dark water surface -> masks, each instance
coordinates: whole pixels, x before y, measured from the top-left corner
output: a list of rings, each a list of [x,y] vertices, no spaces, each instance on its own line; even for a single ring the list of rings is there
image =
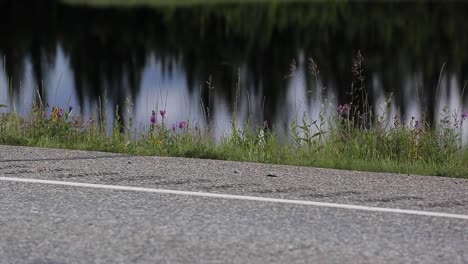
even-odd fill
[[[350,97],[351,88],[361,86],[353,71],[353,62],[359,50],[364,57],[363,68],[364,82],[370,103],[376,112],[384,112],[390,117],[398,115],[408,120],[413,117],[435,123],[446,106],[450,112],[468,111],[468,91],[461,95],[468,78],[468,3],[458,2],[340,2],[306,2],[266,3],[144,7],[134,8],[75,6],[56,1],[34,1],[6,0],[0,2],[0,52],[2,59],[0,70],[0,101],[25,113],[30,106],[41,98],[46,103],[66,108],[70,105],[87,115],[95,111],[97,106],[104,103],[111,115],[116,104],[128,122],[130,116],[124,106],[132,105],[131,114],[135,123],[147,125],[152,110],[167,109],[168,123],[186,119],[205,124],[207,116],[220,134],[224,132],[235,112],[240,120],[247,120],[249,116],[260,125],[265,119],[278,130],[286,130],[294,113],[302,115],[304,111],[317,119],[323,104],[331,111],[338,105],[353,101],[356,107],[363,102]],[[315,61],[319,73],[314,75],[310,58]],[[391,94],[392,100],[388,109],[383,105]],[[206,85],[211,75],[211,89]]]

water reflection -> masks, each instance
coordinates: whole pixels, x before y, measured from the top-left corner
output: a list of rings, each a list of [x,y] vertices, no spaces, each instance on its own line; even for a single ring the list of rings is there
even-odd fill
[[[468,110],[468,92],[461,96],[468,74],[468,35],[465,28],[468,3],[348,3],[344,2],[252,4],[124,9],[70,6],[54,1],[10,1],[0,2],[0,52],[4,58],[0,70],[0,103],[7,103],[25,114],[31,105],[39,100],[66,108],[69,104],[88,116],[101,105],[107,109],[110,124],[117,104],[125,122],[130,120],[125,107],[133,107],[132,121],[136,124],[148,124],[151,110],[167,108],[169,123],[187,118],[200,124],[213,123],[217,135],[229,132],[229,122],[235,117],[242,122],[251,117],[254,122],[260,124],[265,120],[279,132],[286,131],[293,115],[307,112],[312,118],[318,118],[323,103],[332,112],[336,105],[351,101],[349,92],[355,79],[352,72],[353,60],[360,49],[364,55],[365,83],[374,111],[387,114],[389,123],[396,114],[409,121],[412,116],[431,122],[435,122],[446,105],[450,111]],[[314,58],[320,73],[315,77],[310,71],[308,58]],[[290,78],[290,65],[293,60],[297,61],[294,77]],[[390,94],[394,96],[388,109],[383,107]],[[212,76],[211,90],[205,82]]]

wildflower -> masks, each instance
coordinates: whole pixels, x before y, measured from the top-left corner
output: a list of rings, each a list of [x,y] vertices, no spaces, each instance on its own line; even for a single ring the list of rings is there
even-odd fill
[[[186,126],[186,122],[184,121],[180,121],[178,126],[180,130],[181,129],[184,129]]]
[[[268,129],[268,122],[266,119],[263,123],[263,125],[264,129]]]
[[[150,120],[151,124],[154,125],[155,125],[157,121],[157,117],[155,112],[153,109],[152,114]]]
[[[73,111],[73,107],[71,106],[69,106],[68,113],[71,113]]]
[[[345,104],[343,105],[339,105],[337,109],[338,113],[338,114],[342,115],[344,114],[349,115],[349,114],[351,110],[351,105],[349,104]]]
[[[172,124],[172,131],[175,132],[177,126],[175,125],[177,124]]]
[[[54,123],[55,122],[63,116],[63,110],[58,107],[54,107],[52,113],[51,119]]]
[[[416,120],[414,126],[416,128],[420,127],[419,126],[419,122],[420,121]]]
[[[163,119],[164,119],[166,114],[166,110],[164,109],[165,110],[160,110],[159,112],[162,118]]]
[[[464,111],[466,112],[463,112],[461,116],[462,120],[464,120],[468,118],[468,111]]]

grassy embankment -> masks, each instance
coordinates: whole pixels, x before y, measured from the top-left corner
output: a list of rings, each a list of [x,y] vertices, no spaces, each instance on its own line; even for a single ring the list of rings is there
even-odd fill
[[[149,115],[148,131],[137,135],[129,129],[122,128],[120,120],[116,118],[113,132],[109,134],[107,128],[95,121],[97,117],[105,118],[105,113],[97,113],[95,118],[85,119],[71,109],[62,109],[40,105],[32,108],[30,114],[24,117],[14,112],[0,114],[0,144],[77,149],[106,151],[132,154],[192,157],[310,166],[356,170],[395,172],[413,174],[468,177],[468,151],[460,147],[462,121],[467,118],[468,113],[464,113],[459,116],[449,115],[442,119],[440,129],[434,129],[424,123],[413,119],[408,125],[394,118],[391,126],[386,125],[382,118],[375,118],[371,125],[364,126],[353,117],[353,109],[348,105],[342,105],[329,117],[325,117],[325,108],[319,120],[312,120],[304,114],[298,121],[293,121],[290,126],[291,140],[285,142],[269,129],[267,123],[254,128],[252,124],[242,131],[234,121],[232,127],[234,133],[222,139],[221,143],[216,143],[208,128],[203,129],[187,120],[168,125],[165,120],[165,112],[154,112]]]

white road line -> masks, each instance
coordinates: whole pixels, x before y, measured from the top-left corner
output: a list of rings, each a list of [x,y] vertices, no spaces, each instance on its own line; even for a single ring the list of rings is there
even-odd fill
[[[239,200],[276,203],[315,206],[364,211],[388,213],[415,215],[461,219],[468,220],[468,215],[444,213],[402,209],[364,206],[348,204],[344,204],[323,202],[319,202],[304,200],[282,199],[274,198],[250,196],[212,193],[187,191],[159,189],[112,185],[97,184],[74,182],[59,181],[6,177],[0,177],[0,181],[12,182],[33,183],[67,186],[102,189],[140,192],[164,194],[183,195],[215,198]]]

